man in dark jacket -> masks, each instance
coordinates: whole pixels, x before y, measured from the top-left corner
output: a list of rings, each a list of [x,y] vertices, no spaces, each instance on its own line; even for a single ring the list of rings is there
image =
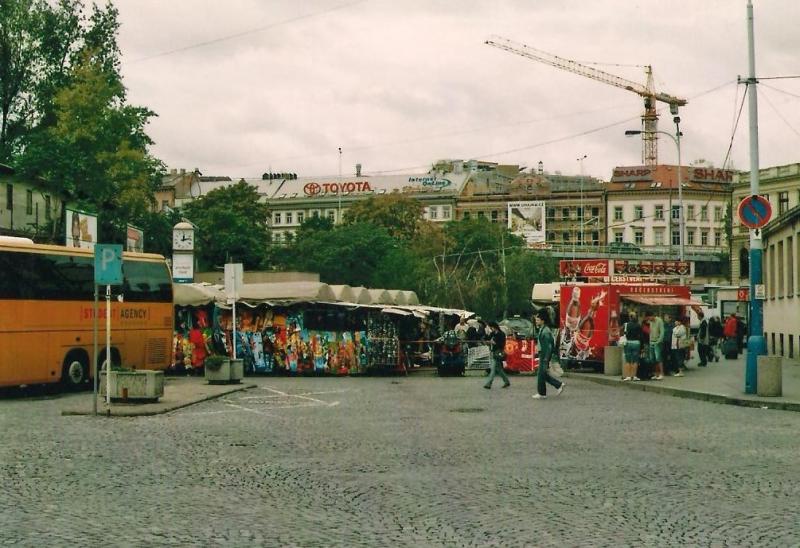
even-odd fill
[[[486,383],[484,384],[484,388],[491,389],[493,381],[497,374],[504,380],[503,388],[510,387],[510,382],[503,368],[503,364],[505,356],[505,349],[506,337],[495,321],[488,324],[489,332],[489,338],[491,341],[491,348],[492,368]]]
[[[540,309],[535,318],[536,327],[538,331],[537,336],[537,352],[539,360],[537,375],[537,393],[533,395],[533,399],[542,399],[546,398],[546,385],[550,384],[557,390],[557,394],[561,394],[564,388],[564,382],[557,379],[551,376],[548,371],[551,358],[553,353],[554,343],[554,337],[552,332],[548,325],[548,316],[546,310]]]

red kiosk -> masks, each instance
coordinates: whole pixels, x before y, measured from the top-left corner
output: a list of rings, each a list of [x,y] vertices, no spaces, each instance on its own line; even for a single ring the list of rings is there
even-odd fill
[[[573,279],[561,285],[559,309],[560,327],[558,345],[558,353],[562,364],[590,366],[596,368],[602,367],[605,346],[615,345],[621,334],[620,315],[634,310],[641,319],[647,309],[661,314],[668,312],[675,317],[688,317],[687,307],[703,304],[692,300],[689,286],[658,283],[658,279],[666,280],[680,276],[691,276],[692,264],[685,261],[636,261],[601,259],[560,261],[561,276]]]

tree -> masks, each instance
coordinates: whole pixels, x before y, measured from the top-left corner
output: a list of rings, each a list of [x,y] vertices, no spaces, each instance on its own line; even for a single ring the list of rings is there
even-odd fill
[[[257,188],[241,181],[234,185],[217,189],[185,205],[183,212],[185,217],[198,227],[196,238],[196,255],[201,269],[207,270],[221,266],[228,262],[243,263],[245,269],[260,269],[266,266],[266,256],[265,249],[270,240],[267,224],[268,207],[260,201]]]
[[[367,223],[386,229],[391,236],[405,241],[411,240],[417,233],[422,217],[422,206],[419,201],[400,193],[393,193],[388,195],[372,196],[365,200],[359,200],[349,207],[345,216],[344,224]]]

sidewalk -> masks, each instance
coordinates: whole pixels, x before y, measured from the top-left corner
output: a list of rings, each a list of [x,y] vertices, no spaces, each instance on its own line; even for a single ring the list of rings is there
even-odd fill
[[[720,362],[711,362],[705,367],[698,367],[696,354],[690,361],[684,377],[666,377],[659,381],[622,382],[621,377],[586,373],[567,372],[566,376],[603,384],[681,397],[735,405],[793,411],[800,411],[800,362],[783,358],[782,397],[760,397],[755,395],[745,394],[745,381],[746,351],[737,360],[730,360],[720,358]]]
[[[226,394],[251,388],[257,386],[245,381],[240,384],[218,385],[209,385],[203,377],[165,377],[164,396],[155,403],[112,403],[110,409],[106,404],[104,398],[98,396],[97,412],[99,416],[122,417],[147,416],[166,413],[177,409],[222,396]],[[62,409],[61,416],[72,415],[93,415],[93,393],[87,393],[78,398],[71,398],[68,408]]]

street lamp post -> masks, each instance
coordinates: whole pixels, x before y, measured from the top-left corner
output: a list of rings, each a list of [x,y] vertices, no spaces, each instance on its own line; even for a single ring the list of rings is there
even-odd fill
[[[664,131],[658,130],[654,132],[668,136],[676,144],[678,159],[678,170],[677,175],[679,210],[679,258],[682,263],[684,260],[684,234],[685,230],[684,207],[682,197],[682,183],[681,152],[680,141],[681,133],[679,128],[680,118],[674,110],[675,115],[673,119],[676,125],[676,136]],[[625,130],[625,136],[638,135],[644,132],[640,130]],[[672,212],[672,208],[670,203],[669,219],[671,228]],[[670,227],[669,241],[671,245],[671,240],[672,236]],[[681,276],[681,284],[684,280]]]
[[[576,159],[579,163],[580,167],[580,211],[581,213],[578,219],[580,225],[581,245],[584,246],[585,244],[584,236],[583,221],[585,219],[584,200],[584,196],[583,192],[584,188],[584,181],[583,160],[589,156],[585,154]]]

